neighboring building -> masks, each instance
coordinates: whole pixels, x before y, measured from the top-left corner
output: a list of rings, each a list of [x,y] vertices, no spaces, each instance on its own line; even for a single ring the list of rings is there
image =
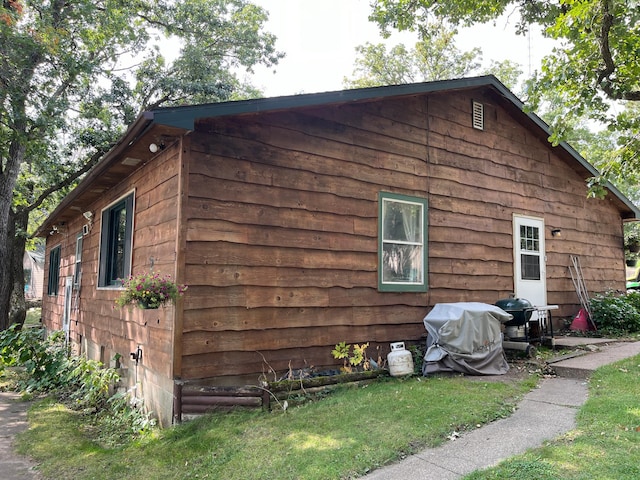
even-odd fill
[[[28,300],[38,300],[42,299],[43,293],[44,265],[44,246],[33,251],[25,251],[23,258],[23,267],[25,279],[25,298]]]
[[[512,292],[537,304],[558,304],[558,317],[573,317],[580,305],[568,270],[571,255],[580,255],[584,278],[590,292],[625,288],[623,221],[640,219],[640,211],[611,184],[605,199],[588,198],[585,180],[598,172],[568,145],[551,146],[547,126],[535,115],[523,113],[521,102],[493,76],[476,78],[154,110],[141,115],[109,153],[61,203],[38,231],[47,238],[43,321],[50,329],[68,329],[71,341],[90,357],[109,363],[117,352],[128,359],[139,347],[143,355],[139,364],[130,363],[130,380],[139,379],[139,392],[165,425],[171,421],[174,381],[198,379],[217,385],[255,384],[264,371],[335,364],[331,351],[336,343],[370,343],[369,352],[389,352],[389,342],[419,340],[424,333],[423,318],[436,303],[467,301],[492,303]],[[176,306],[152,311],[113,309],[121,276],[150,270],[170,274],[190,287]]]

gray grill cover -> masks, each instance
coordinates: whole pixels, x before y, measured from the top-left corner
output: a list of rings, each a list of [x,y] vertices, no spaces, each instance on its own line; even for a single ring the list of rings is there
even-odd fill
[[[427,347],[422,369],[424,375],[437,372],[458,372],[474,375],[494,375],[505,374],[509,368],[504,355],[500,324],[513,319],[512,315],[493,305],[474,302],[464,302],[460,303],[436,304],[423,321],[428,332]]]

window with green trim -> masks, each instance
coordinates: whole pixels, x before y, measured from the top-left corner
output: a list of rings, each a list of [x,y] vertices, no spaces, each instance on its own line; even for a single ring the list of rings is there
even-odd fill
[[[413,292],[422,292],[427,290],[427,200],[421,198],[382,192],[379,195],[379,267],[378,271],[379,283],[378,287],[380,291]]]
[[[59,245],[51,249],[49,256],[49,266],[48,275],[47,294],[50,296],[57,296],[58,292],[59,284],[60,260],[61,250],[61,246]]]
[[[122,280],[128,277],[131,271],[131,262],[133,223],[134,193],[132,193],[103,210],[101,218],[101,231],[99,269],[99,276],[98,287],[104,287],[121,286]]]

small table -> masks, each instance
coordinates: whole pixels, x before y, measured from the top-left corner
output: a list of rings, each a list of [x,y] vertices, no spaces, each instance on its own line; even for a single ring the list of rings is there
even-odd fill
[[[550,339],[552,348],[555,346],[554,341],[553,327],[551,311],[559,309],[559,305],[545,305],[543,306],[534,306],[534,314],[529,322],[530,337],[527,341],[539,341],[542,345],[546,339]],[[537,323],[538,335],[531,335],[532,325]],[[532,318],[537,313],[537,318]]]

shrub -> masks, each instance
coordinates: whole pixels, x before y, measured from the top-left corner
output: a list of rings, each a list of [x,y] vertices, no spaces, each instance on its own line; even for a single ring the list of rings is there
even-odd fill
[[[8,329],[0,333],[0,363],[7,366],[20,366],[26,369],[26,378],[18,380],[18,388],[28,393],[42,393],[54,390],[65,384],[67,380],[67,375],[61,375],[68,366],[67,351],[64,341],[64,336],[62,332],[55,332],[47,337],[43,328],[32,328],[22,329],[17,325],[13,325]]]
[[[602,333],[611,335],[622,336],[640,331],[640,295],[636,292],[625,294],[621,294],[612,291],[596,295],[590,302],[592,313],[592,318],[598,328]]]
[[[6,366],[19,366],[25,368],[25,376],[20,378],[16,385],[18,389],[31,394],[39,394],[46,393],[54,395],[69,407],[91,415],[91,419],[98,428],[97,438],[110,444],[119,443],[147,431],[154,425],[154,421],[143,410],[140,400],[134,398],[127,392],[109,396],[110,387],[118,383],[119,377],[115,369],[105,368],[101,362],[71,355],[61,332],[54,332],[47,337],[43,329],[31,328],[20,330],[17,326],[13,326],[0,333],[0,370]]]

